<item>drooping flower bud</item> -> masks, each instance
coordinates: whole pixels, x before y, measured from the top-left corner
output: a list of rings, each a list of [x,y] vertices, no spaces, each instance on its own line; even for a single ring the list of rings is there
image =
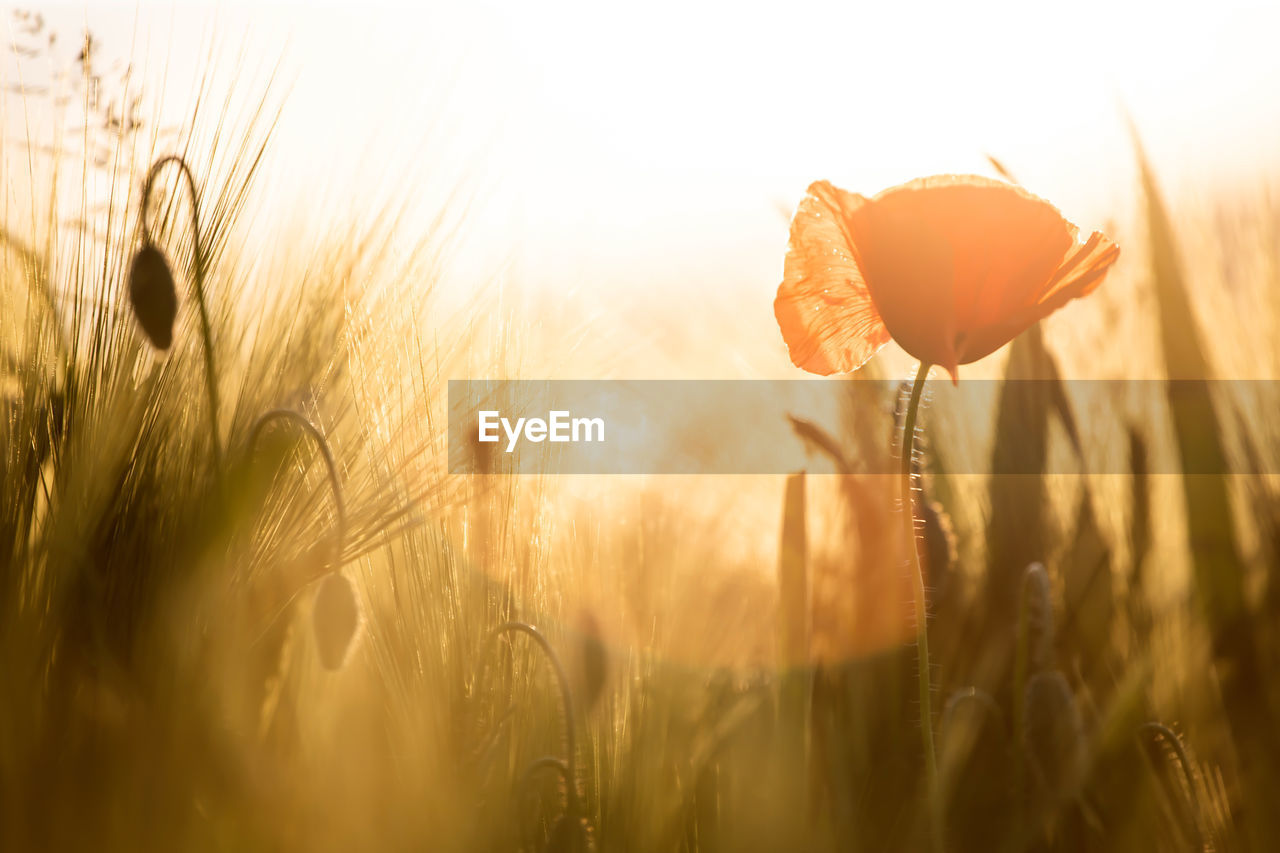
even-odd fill
[[[148,242],[138,251],[133,260],[129,277],[130,298],[134,313],[151,343],[160,350],[167,350],[172,344],[173,328],[177,310],[177,301],[174,281],[168,264],[162,252]]]
[[[584,609],[578,615],[578,626],[579,630],[577,667],[579,678],[579,694],[582,708],[587,711],[592,710],[601,697],[608,674],[609,664],[599,621],[591,611]]]

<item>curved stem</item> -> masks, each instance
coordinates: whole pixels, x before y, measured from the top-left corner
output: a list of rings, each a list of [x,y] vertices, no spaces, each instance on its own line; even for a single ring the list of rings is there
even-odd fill
[[[915,379],[904,420],[901,453],[901,496],[904,530],[913,571],[914,609],[917,633],[919,703],[921,719],[922,746],[924,753],[931,822],[929,831],[935,851],[942,849],[942,812],[939,801],[939,778],[934,739],[931,704],[931,679],[927,624],[927,606],[923,574],[917,543],[912,483],[912,467],[918,410],[930,365],[922,361]]]
[[[345,501],[335,460],[329,443],[319,428],[299,412],[289,409],[275,409],[262,414],[254,424],[248,443],[250,453],[252,453],[264,429],[273,421],[281,420],[288,421],[299,427],[312,438],[319,449],[325,464],[334,502],[337,517],[334,553],[331,565],[331,571],[338,571],[341,567],[345,548],[347,529],[347,519]]]
[[[518,783],[516,788],[524,789],[536,774],[546,769],[555,769],[561,776],[566,785],[570,782],[569,772],[567,763],[557,756],[544,756],[530,762]]]
[[[209,403],[211,433],[215,467],[220,471],[222,467],[222,451],[218,424],[219,398],[213,350],[211,326],[204,289],[206,271],[199,224],[199,203],[196,183],[188,164],[178,155],[168,155],[155,161],[150,168],[144,187],[141,208],[141,220],[144,242],[149,245],[153,243],[149,222],[150,197],[156,178],[163,167],[169,164],[177,165],[185,179],[190,196],[194,263],[194,283],[200,318],[204,349],[205,376]]]
[[[502,634],[516,632],[526,634],[539,646],[552,666],[560,690],[563,715],[565,742],[565,764],[568,782],[567,787],[570,807],[576,811],[578,804],[578,795],[576,781],[576,754],[575,731],[571,692],[567,676],[561,663],[546,637],[534,626],[525,622],[513,620],[500,625],[490,634],[490,642],[495,642]]]

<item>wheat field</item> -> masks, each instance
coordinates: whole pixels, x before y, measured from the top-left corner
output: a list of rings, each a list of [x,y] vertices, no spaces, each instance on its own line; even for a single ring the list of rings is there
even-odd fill
[[[5,112],[61,94],[83,121],[48,138],[6,138],[0,234],[0,850],[847,851],[1271,850],[1280,838],[1280,575],[1280,439],[1275,422],[1222,380],[1267,380],[1279,371],[1280,212],[1273,184],[1202,198],[1167,195],[1133,127],[1134,215],[1113,224],[1125,257],[1082,322],[1036,326],[987,363],[990,381],[1037,379],[1035,406],[996,397],[994,444],[975,449],[964,426],[926,412],[916,478],[920,543],[926,568],[939,791],[928,790],[920,738],[914,631],[895,532],[895,487],[869,471],[893,456],[900,412],[820,424],[798,415],[786,427],[832,475],[596,477],[448,473],[446,381],[470,375],[536,376],[546,361],[536,329],[559,322],[486,289],[459,303],[443,297],[452,246],[469,228],[463,205],[444,204],[428,230],[407,236],[394,208],[320,234],[245,213],[263,188],[280,104],[275,93],[198,91],[181,128],[157,128],[130,110],[130,82],[119,77],[114,98],[88,96],[83,52],[58,91],[6,93]],[[1188,380],[1189,395],[1130,412],[1073,400],[1071,381],[1127,376]],[[907,378],[892,356],[863,369],[884,384]],[[1070,466],[1104,447],[1114,463],[1104,474]],[[162,254],[167,272],[138,271],[143,246]],[[860,403],[842,384],[833,405],[848,414]]]

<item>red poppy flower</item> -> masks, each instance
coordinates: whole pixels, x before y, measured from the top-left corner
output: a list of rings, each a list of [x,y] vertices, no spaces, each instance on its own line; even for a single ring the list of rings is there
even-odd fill
[[[885,191],[871,199],[839,189],[824,181],[812,183],[793,220],[782,282],[773,308],[794,365],[821,375],[855,371],[891,338],[921,362],[943,366],[956,381],[958,367],[990,354],[1063,304],[1096,288],[1118,256],[1119,246],[1098,231],[1081,241],[1078,230],[1053,205],[1012,184],[977,176],[945,175],[918,179]]]

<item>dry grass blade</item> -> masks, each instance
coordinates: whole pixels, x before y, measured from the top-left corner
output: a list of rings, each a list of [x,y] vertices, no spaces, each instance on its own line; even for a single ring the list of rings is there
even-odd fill
[[[1259,668],[1260,659],[1245,593],[1246,564],[1241,551],[1227,472],[1231,470],[1222,432],[1223,423],[1208,382],[1214,375],[1191,300],[1191,289],[1185,277],[1173,224],[1135,127],[1130,127],[1145,200],[1150,262],[1156,292],[1161,345],[1169,385],[1168,400],[1183,477],[1182,493],[1195,586],[1215,655],[1222,663],[1223,705],[1239,748],[1250,812],[1257,818],[1251,826],[1257,844],[1280,833],[1280,816],[1270,805],[1280,793],[1278,783],[1260,761],[1274,739],[1274,718],[1257,686],[1268,678]]]

